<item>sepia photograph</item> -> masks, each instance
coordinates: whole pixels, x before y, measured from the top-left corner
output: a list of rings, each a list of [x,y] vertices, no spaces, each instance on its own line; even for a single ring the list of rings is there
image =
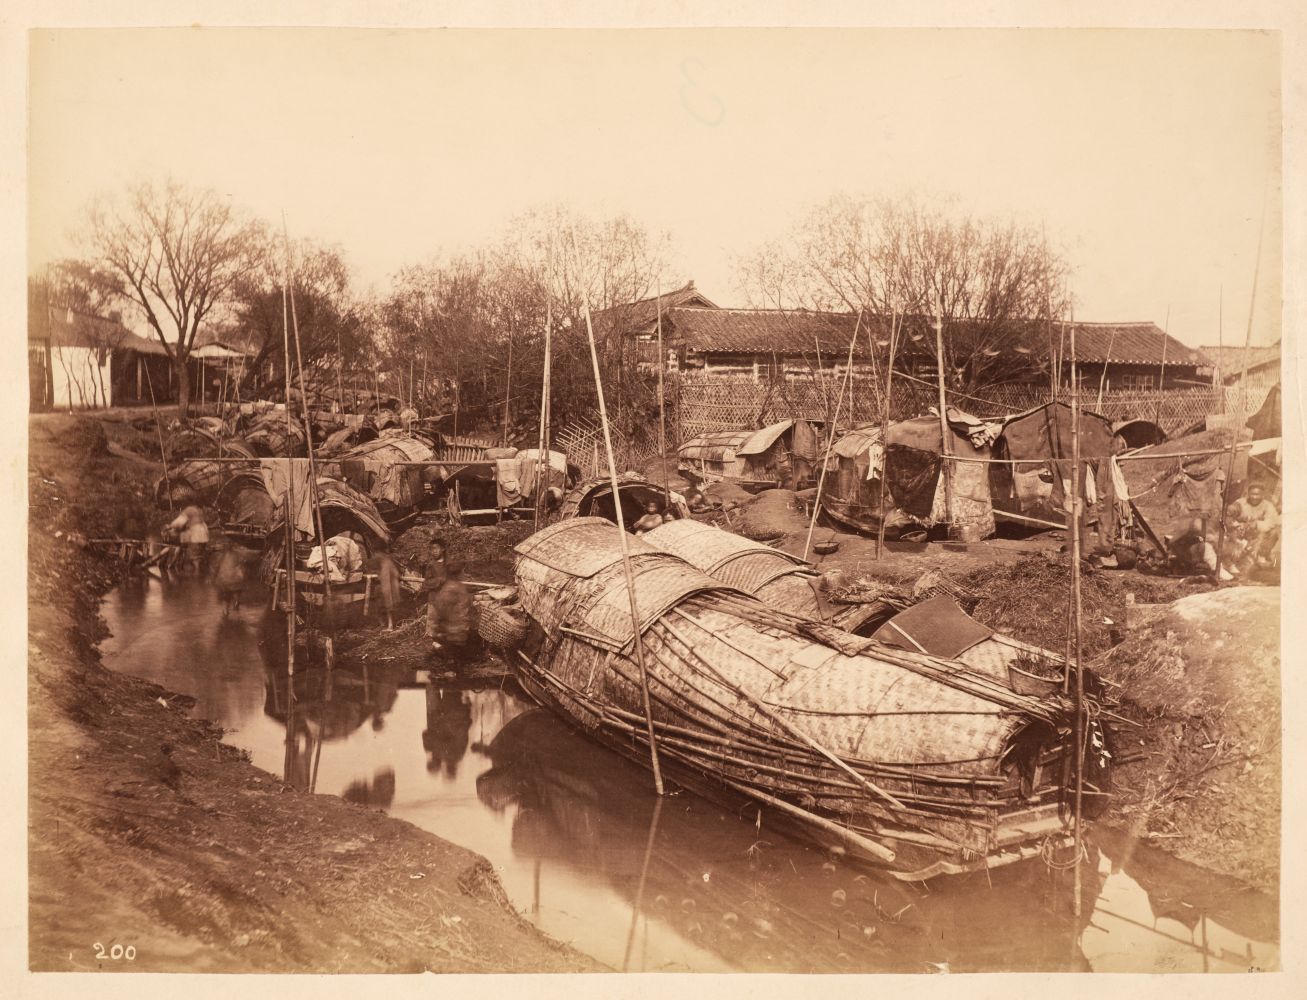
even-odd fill
[[[1283,793],[1280,590],[1298,520],[1282,476],[1302,474],[1295,354],[1286,266],[1285,34],[1272,28],[920,27],[40,27],[23,40],[27,401],[14,433],[26,439],[26,616],[24,849],[25,973],[38,991],[49,973],[787,973],[1281,973]]]

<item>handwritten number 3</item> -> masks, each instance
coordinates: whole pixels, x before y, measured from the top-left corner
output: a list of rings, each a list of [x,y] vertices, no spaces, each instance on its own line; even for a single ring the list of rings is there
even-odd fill
[[[725,109],[724,102],[715,94],[703,86],[697,76],[704,66],[699,60],[691,58],[681,61],[681,72],[683,80],[680,92],[682,103],[688,111],[702,122],[713,127],[720,124],[724,117]]]

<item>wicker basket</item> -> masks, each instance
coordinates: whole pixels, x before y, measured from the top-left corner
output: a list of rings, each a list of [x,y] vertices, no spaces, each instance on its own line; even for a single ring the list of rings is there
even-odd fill
[[[524,617],[509,608],[502,605],[478,602],[477,613],[477,629],[479,634],[486,643],[496,648],[507,649],[516,647],[525,639],[527,632],[527,625]]]
[[[1022,669],[1013,664],[1008,664],[1009,684],[1016,693],[1034,697],[1044,697],[1061,690],[1062,682],[1060,678],[1042,677]]]

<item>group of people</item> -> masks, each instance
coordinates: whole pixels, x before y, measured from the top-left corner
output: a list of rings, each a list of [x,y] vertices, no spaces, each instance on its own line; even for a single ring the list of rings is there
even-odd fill
[[[1169,548],[1174,569],[1181,572],[1215,574],[1220,569],[1221,579],[1227,580],[1245,577],[1257,569],[1272,567],[1277,562],[1280,537],[1279,513],[1261,484],[1254,482],[1248,486],[1244,496],[1236,500],[1226,508],[1224,541],[1218,560],[1217,543],[1209,525],[1199,518],[1193,519],[1182,533],[1170,542]]]

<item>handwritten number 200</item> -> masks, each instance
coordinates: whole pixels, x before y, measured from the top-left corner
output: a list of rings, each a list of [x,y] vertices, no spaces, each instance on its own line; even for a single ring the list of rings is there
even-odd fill
[[[136,949],[131,944],[125,947],[120,944],[113,945],[111,949],[106,952],[103,945],[96,941],[93,946],[98,960],[110,959],[134,961],[136,957]]]

